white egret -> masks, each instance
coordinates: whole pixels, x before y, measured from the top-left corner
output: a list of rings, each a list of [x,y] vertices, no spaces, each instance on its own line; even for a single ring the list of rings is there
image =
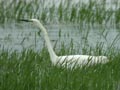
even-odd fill
[[[66,67],[67,68],[71,68],[71,70],[74,66],[74,68],[79,67],[83,67],[81,66],[88,65],[88,66],[91,65],[100,63],[102,64],[107,63],[109,61],[107,57],[105,56],[97,56],[83,55],[71,55],[61,56],[57,56],[52,47],[50,40],[48,36],[48,34],[45,28],[40,22],[39,20],[35,19],[31,19],[25,20],[27,19],[21,19],[21,21],[31,22],[35,25],[43,32],[45,41],[47,45],[48,50],[52,64],[58,66]]]

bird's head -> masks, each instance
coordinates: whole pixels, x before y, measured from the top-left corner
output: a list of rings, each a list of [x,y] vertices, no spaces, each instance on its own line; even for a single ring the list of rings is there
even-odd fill
[[[44,27],[43,26],[38,19],[19,19],[19,21],[30,22],[37,27],[39,27],[40,31],[39,29],[38,35],[40,36],[41,29],[42,31]]]
[[[39,26],[40,24],[39,20],[35,19],[19,19],[19,21],[30,22],[32,22],[35,26]]]

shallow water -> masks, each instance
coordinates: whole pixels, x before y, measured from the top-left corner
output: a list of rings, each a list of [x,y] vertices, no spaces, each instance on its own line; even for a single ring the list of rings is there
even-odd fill
[[[100,44],[101,43],[103,44],[103,48],[106,50],[111,45],[117,49],[118,48],[120,48],[120,34],[119,36],[120,32],[115,28],[95,27],[93,28],[85,26],[84,27],[80,27],[80,25],[45,25],[45,27],[46,27],[51,41],[54,47],[58,50],[62,47],[61,44],[63,44],[66,46],[64,47],[69,47],[72,43],[75,50],[79,50],[81,53],[81,49],[85,46],[88,46],[94,48],[95,48],[98,43]],[[45,43],[42,32],[39,36],[38,34],[38,30],[39,31],[37,28],[30,24],[22,23],[15,23],[13,24],[7,24],[3,26],[1,24],[0,29],[0,48],[2,49],[15,50],[20,51],[24,49],[31,49],[29,48],[36,50],[34,51],[38,51],[41,50],[45,45]]]

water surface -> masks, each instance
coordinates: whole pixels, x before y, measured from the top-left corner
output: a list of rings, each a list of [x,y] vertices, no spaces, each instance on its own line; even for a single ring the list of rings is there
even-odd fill
[[[52,43],[53,47],[55,47],[58,51],[62,46],[63,43],[65,47],[69,47],[72,43],[73,44],[73,48],[80,51],[80,53],[82,49],[85,45],[90,47],[95,48],[98,43],[103,43],[103,47],[105,50],[109,48],[111,44],[116,48],[120,48],[120,39],[119,35],[120,31],[115,28],[96,27],[92,27],[77,25],[45,25],[46,28],[48,32],[48,34]],[[45,41],[44,40],[43,35],[41,32],[38,34],[39,29],[35,27],[31,24],[21,23],[16,23],[12,24],[7,24],[3,26],[1,24],[0,29],[0,48],[2,49],[15,50],[20,51],[24,49],[32,49],[36,51],[38,51],[42,49],[45,45]],[[114,44],[113,42],[114,40]]]

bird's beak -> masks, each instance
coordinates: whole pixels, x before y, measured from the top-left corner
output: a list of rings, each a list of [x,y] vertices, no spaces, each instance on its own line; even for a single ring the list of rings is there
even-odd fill
[[[18,19],[18,21],[30,22],[32,22],[32,20],[30,19]]]

